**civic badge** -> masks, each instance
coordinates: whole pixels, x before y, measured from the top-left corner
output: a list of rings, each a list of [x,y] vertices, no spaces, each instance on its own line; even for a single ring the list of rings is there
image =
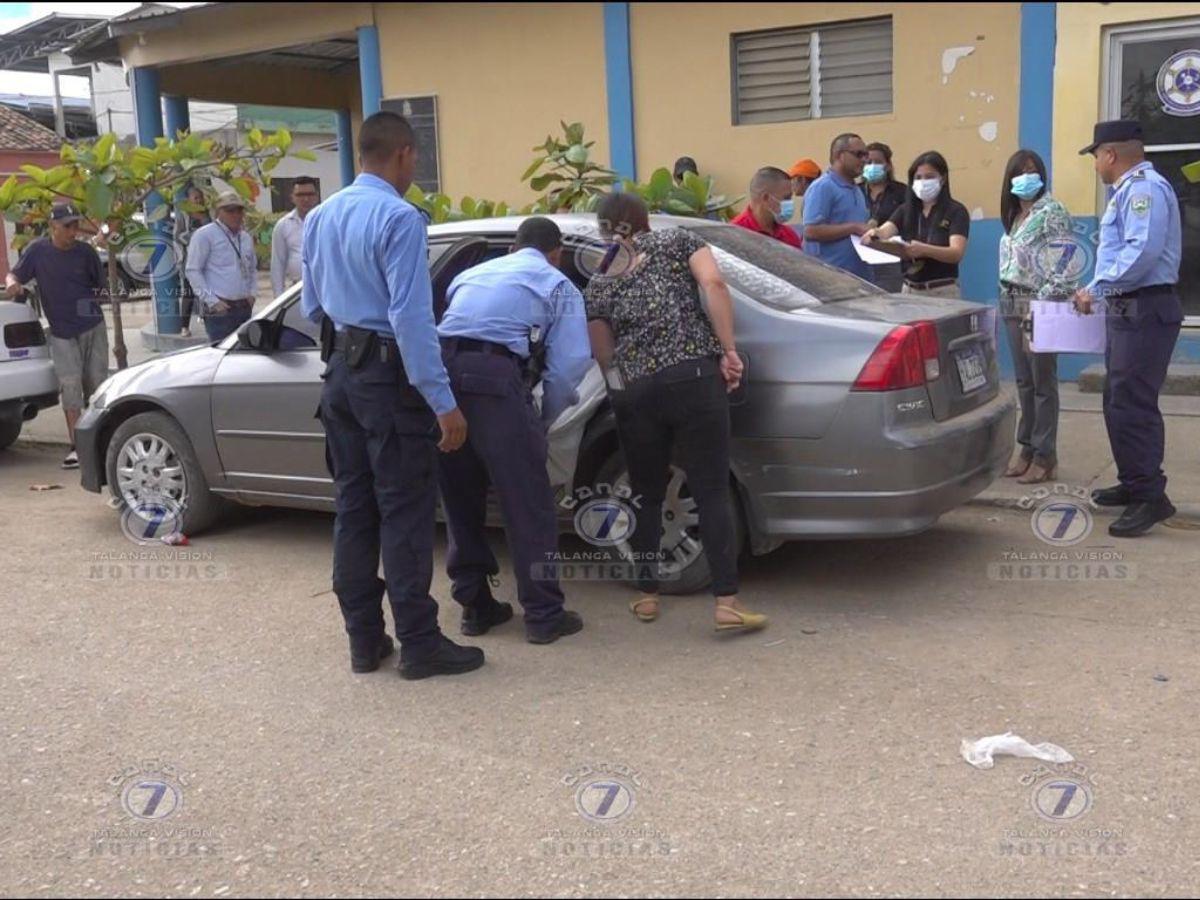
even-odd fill
[[[977,314],[972,314],[969,321],[970,325],[970,331],[973,333],[978,332],[979,328],[979,318]]]

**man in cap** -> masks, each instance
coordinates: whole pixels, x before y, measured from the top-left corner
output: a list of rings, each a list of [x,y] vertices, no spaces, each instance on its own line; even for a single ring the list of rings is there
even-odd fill
[[[819,164],[809,158],[804,158],[794,163],[787,173],[791,180],[793,196],[802,199],[808,188],[822,173]]]
[[[1125,506],[1124,512],[1108,530],[1115,537],[1137,537],[1176,513],[1165,492],[1166,480],[1162,467],[1165,446],[1164,422],[1157,402],[1183,319],[1178,284],[1182,247],[1180,211],[1174,189],[1145,158],[1142,129],[1137,121],[1119,120],[1096,124],[1093,142],[1079,152],[1095,156],[1095,169],[1109,189],[1109,200],[1101,220],[1095,274],[1090,284],[1076,292],[1075,305],[1080,312],[1091,313],[1097,300],[1107,303],[1106,377],[1103,401],[1105,419],[1120,484],[1093,492],[1093,502],[1105,506]]]
[[[63,469],[78,469],[78,460],[74,446],[75,425],[93,392],[108,375],[108,350],[107,328],[98,300],[107,293],[106,277],[98,253],[90,244],[77,239],[81,215],[73,205],[57,205],[50,212],[50,235],[36,240],[26,247],[17,264],[6,277],[6,295],[13,299],[20,295],[26,282],[37,279],[43,310],[50,326],[50,350],[61,393],[61,401],[72,446],[62,464]]]
[[[250,318],[255,300],[257,260],[252,236],[244,229],[245,203],[235,191],[227,190],[219,194],[214,205],[215,220],[195,231],[188,246],[186,276],[200,302],[205,328],[210,341],[215,342],[225,338]]]
[[[458,274],[448,289],[449,307],[439,327],[443,357],[469,427],[469,441],[459,450],[439,457],[439,478],[449,537],[447,564],[455,599],[463,606],[462,631],[469,636],[482,634],[512,617],[512,606],[493,599],[487,581],[499,571],[485,533],[488,485],[495,487],[503,514],[528,641],[543,645],[579,631],[584,626],[578,613],[564,609],[565,600],[557,578],[538,574],[539,567],[552,562],[557,546],[557,518],[553,491],[547,471],[547,430],[560,414],[577,400],[576,388],[593,364],[582,295],[561,269],[562,232],[550,218],[532,216],[520,224],[512,252]],[[540,358],[545,360],[541,417],[535,413],[530,390],[540,375]]]

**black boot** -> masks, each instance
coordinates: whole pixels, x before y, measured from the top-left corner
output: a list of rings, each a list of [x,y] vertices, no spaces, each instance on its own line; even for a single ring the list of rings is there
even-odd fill
[[[563,637],[574,634],[582,630],[583,626],[582,617],[577,612],[565,610],[559,620],[553,625],[548,628],[543,627],[536,631],[527,630],[527,641],[536,644],[549,644]]]
[[[360,674],[372,672],[378,669],[382,660],[390,656],[394,649],[392,638],[385,633],[382,637],[374,646],[368,647],[356,646],[355,642],[351,640],[351,667],[353,672]]]
[[[1122,484],[1093,491],[1091,495],[1092,502],[1099,506],[1111,507],[1122,506],[1127,506],[1132,502],[1129,490]]]
[[[465,673],[479,668],[484,664],[485,658],[482,650],[475,647],[459,646],[442,635],[436,650],[431,654],[415,660],[405,658],[403,651],[398,670],[401,677],[407,680],[416,680],[438,675],[448,675]]]
[[[1110,535],[1117,537],[1135,537],[1146,533],[1156,524],[1175,515],[1176,509],[1165,496],[1156,501],[1148,502],[1132,502],[1116,522],[1112,523],[1109,528]]]
[[[478,636],[486,634],[491,628],[502,624],[512,619],[513,615],[513,608],[511,604],[491,601],[481,606],[464,607],[461,624],[461,633],[466,636]]]

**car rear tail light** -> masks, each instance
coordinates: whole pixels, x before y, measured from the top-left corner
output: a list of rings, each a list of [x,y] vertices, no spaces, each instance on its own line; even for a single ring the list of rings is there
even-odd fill
[[[43,346],[47,343],[41,323],[36,320],[6,324],[3,331],[4,345],[11,349]]]
[[[922,386],[925,382],[925,370],[920,339],[915,327],[907,325],[899,325],[886,335],[873,352],[861,371],[852,388],[857,391],[887,391]]]
[[[935,324],[929,321],[914,322],[922,353],[925,378],[926,382],[932,382],[940,376],[940,350],[938,336]]]

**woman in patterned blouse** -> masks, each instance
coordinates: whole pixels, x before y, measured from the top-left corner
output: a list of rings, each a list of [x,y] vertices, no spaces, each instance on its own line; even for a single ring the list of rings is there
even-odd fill
[[[1000,306],[1014,363],[1020,406],[1017,440],[1021,450],[1004,474],[1023,484],[1036,484],[1056,478],[1056,442],[1059,408],[1056,353],[1031,353],[1027,328],[1031,300],[1067,300],[1073,295],[1083,259],[1074,240],[1071,218],[1065,207],[1047,193],[1045,164],[1038,154],[1030,150],[1020,150],[1009,159],[1002,184],[1001,217],[1005,230],[1000,243]]]
[[[712,571],[716,629],[722,632],[763,628],[767,617],[747,611],[738,601],[735,528],[729,491],[730,435],[728,393],[739,385],[744,368],[735,350],[732,300],[710,249],[696,234],[680,228],[651,232],[646,205],[634,194],[625,192],[608,194],[597,209],[600,231],[611,242],[604,261],[584,292],[594,355],[606,370],[619,437],[634,494],[640,499],[632,542],[641,597],[629,606],[641,621],[654,621],[659,613],[658,580],[653,576],[660,558],[662,511],[672,459],[678,459],[698,508],[701,538]],[[707,313],[701,299],[701,288],[707,301]]]

